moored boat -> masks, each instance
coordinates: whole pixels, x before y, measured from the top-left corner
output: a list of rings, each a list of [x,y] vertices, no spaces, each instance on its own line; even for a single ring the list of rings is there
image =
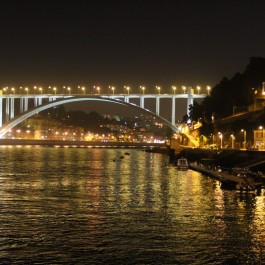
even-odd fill
[[[176,167],[178,168],[176,169],[183,170],[188,170],[189,167],[188,162],[186,158],[179,158],[177,161]]]

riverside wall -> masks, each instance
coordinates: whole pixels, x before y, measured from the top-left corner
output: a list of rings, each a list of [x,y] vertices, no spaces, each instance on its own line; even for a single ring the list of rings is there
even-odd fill
[[[32,145],[53,146],[75,146],[100,147],[104,147],[117,148],[121,147],[136,148],[155,148],[163,146],[163,144],[159,143],[144,143],[122,142],[116,142],[88,141],[84,141],[52,140],[44,140],[14,139],[0,139],[0,146],[13,145]]]

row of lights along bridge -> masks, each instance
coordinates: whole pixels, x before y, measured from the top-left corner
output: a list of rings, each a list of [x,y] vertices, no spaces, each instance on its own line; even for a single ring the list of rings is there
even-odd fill
[[[106,89],[107,90],[106,94],[114,94],[121,90],[116,88],[115,86],[109,86],[104,90],[99,86],[93,86],[92,89],[84,86],[79,86],[75,87],[65,86],[61,87],[49,86],[46,89],[42,87],[34,86],[32,88],[28,87],[20,87],[18,88],[5,86],[2,90],[3,95],[4,94],[62,94],[85,94],[104,94]],[[199,93],[210,95],[211,86],[206,86],[206,88],[202,88],[201,86],[196,86],[196,89],[191,87],[183,86],[179,87],[175,86],[171,86],[171,91],[175,94],[180,93],[178,94],[184,93],[184,94],[188,92],[188,87],[194,93]],[[123,94],[129,94],[134,92],[130,86],[123,86]],[[155,90],[151,94],[162,94],[162,86],[155,86]],[[145,86],[140,86],[138,90],[139,94],[144,94],[148,91]]]

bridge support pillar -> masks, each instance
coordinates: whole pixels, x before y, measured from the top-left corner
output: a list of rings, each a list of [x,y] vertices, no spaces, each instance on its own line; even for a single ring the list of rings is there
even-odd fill
[[[176,122],[175,119],[175,97],[173,97],[172,100],[172,109],[171,122],[173,126],[174,124],[174,127]]]
[[[10,112],[9,108],[10,102],[10,98],[6,98],[6,108],[5,117],[5,121],[8,122],[10,117],[9,116]]]
[[[142,95],[140,98],[140,107],[143,108],[144,108],[144,97]]]
[[[15,99],[13,98],[11,98],[11,103],[10,108],[11,106],[10,111],[10,119],[13,119],[14,117],[14,103]]]
[[[24,106],[23,108],[24,101],[22,97],[20,99],[20,114],[24,112]]]
[[[26,96],[24,99],[24,111],[28,111],[28,99]]]
[[[34,107],[37,107],[38,105],[38,97],[34,97]]]
[[[127,103],[129,103],[129,97],[126,97],[125,95],[124,101]]]
[[[156,99],[156,115],[158,115],[159,117],[160,113],[160,97],[157,96]]]

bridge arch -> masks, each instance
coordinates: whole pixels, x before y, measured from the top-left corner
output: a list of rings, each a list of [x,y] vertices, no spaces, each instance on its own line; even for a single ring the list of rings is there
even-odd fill
[[[54,100],[56,101],[49,102],[40,106],[38,106],[32,109],[17,116],[1,127],[0,132],[0,139],[10,130],[23,121],[32,116],[38,113],[47,109],[60,105],[70,103],[81,101],[99,101],[110,102],[116,104],[118,104],[130,107],[145,113],[150,114],[155,117],[157,118],[164,123],[175,132],[179,132],[179,129],[171,123],[164,118],[160,116],[157,115],[149,110],[142,108],[139,106],[135,104],[121,100],[117,99],[113,99],[108,97],[98,96],[86,96],[84,97],[70,97],[59,99]]]

